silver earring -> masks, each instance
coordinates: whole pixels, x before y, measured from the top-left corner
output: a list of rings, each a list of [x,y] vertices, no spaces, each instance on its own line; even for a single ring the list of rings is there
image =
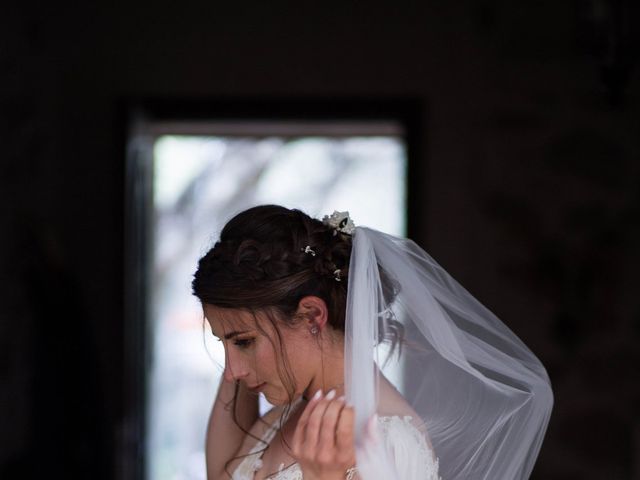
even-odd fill
[[[317,326],[314,325],[310,330],[310,331],[312,335],[316,335],[318,332],[319,331]]]

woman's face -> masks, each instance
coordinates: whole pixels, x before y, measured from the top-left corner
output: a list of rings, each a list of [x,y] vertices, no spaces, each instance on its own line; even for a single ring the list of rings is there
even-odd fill
[[[303,394],[317,373],[317,345],[303,322],[293,327],[279,326],[280,341],[274,326],[265,313],[254,314],[242,310],[222,308],[205,304],[204,312],[214,334],[223,343],[225,351],[225,369],[224,374],[227,381],[239,381],[245,384],[248,389],[255,393],[262,392],[271,404],[278,405],[290,402],[289,391],[294,388],[294,400]],[[288,361],[284,364],[283,354]],[[281,376],[287,379],[285,384]],[[286,371],[292,378],[288,379]]]

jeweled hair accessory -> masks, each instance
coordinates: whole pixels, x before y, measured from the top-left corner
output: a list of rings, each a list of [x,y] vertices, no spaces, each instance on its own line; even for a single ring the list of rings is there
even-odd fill
[[[329,216],[324,216],[322,220],[324,224],[333,228],[334,230],[334,236],[339,232],[351,235],[355,232],[355,226],[349,215],[349,211],[341,212],[335,211]]]

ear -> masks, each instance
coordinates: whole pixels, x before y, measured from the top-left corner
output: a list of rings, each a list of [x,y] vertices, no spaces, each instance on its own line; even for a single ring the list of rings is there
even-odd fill
[[[298,308],[296,313],[304,317],[305,319],[305,325],[309,328],[315,326],[321,331],[327,326],[328,318],[328,309],[324,300],[316,296],[306,296],[299,301]]]

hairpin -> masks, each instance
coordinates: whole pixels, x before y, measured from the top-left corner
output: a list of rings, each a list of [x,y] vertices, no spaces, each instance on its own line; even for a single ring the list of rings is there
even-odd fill
[[[308,245],[303,249],[301,249],[305,254],[309,254],[309,252],[312,256],[316,256],[316,252]]]
[[[331,216],[324,216],[322,221],[325,225],[329,226],[334,229],[334,236],[339,232],[346,234],[352,235],[355,230],[355,226],[352,220],[350,219],[348,211],[342,212],[334,211]]]
[[[340,269],[336,269],[333,273],[334,275],[334,279],[339,282],[340,280],[341,282],[341,271]]]

